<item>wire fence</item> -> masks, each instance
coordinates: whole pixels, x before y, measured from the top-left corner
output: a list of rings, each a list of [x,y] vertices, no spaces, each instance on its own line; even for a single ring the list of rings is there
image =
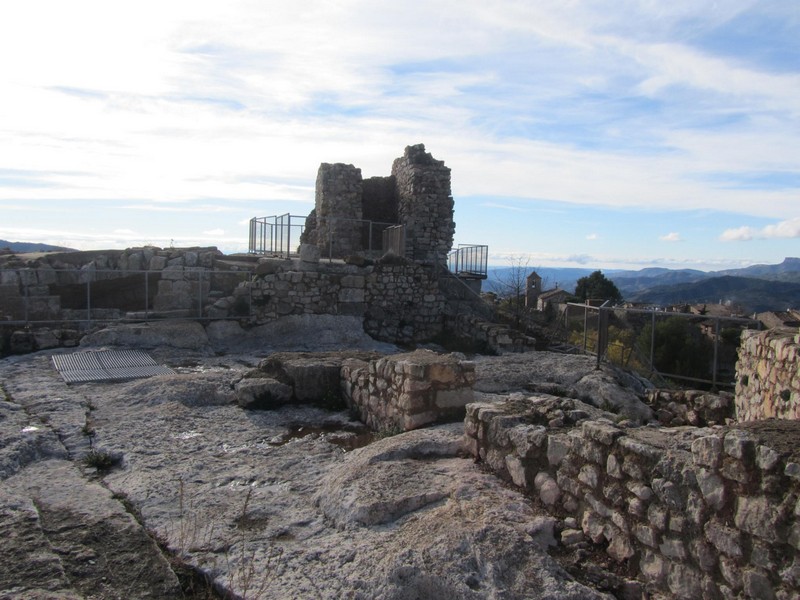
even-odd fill
[[[0,270],[0,325],[44,325],[62,323],[79,323],[85,326],[122,320],[189,319],[195,320],[251,317],[252,304],[248,287],[239,288],[239,284],[252,278],[251,270],[217,270],[200,267],[181,267],[176,269],[152,270],[80,269],[30,268]]]
[[[566,342],[596,356],[598,365],[604,359],[618,366],[635,371],[660,385],[681,382],[706,385],[714,388],[735,386],[735,368],[742,329],[760,329],[760,323],[756,320],[736,317],[602,306],[568,303],[564,312],[562,336]]]

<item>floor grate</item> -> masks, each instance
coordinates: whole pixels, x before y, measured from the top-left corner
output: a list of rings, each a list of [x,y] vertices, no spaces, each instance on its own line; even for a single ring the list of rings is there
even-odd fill
[[[174,374],[173,370],[167,367],[160,366],[146,353],[136,350],[127,350],[123,351],[110,351],[78,352],[71,354],[52,356],[52,361],[54,366],[66,383],[101,382],[110,382],[144,378],[165,374]]]

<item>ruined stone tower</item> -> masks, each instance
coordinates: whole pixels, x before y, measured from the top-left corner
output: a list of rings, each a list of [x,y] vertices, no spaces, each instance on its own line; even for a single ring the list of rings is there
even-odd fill
[[[361,170],[349,164],[338,163],[334,164],[324,163],[320,166],[316,182],[315,208],[307,221],[302,241],[318,245],[323,256],[343,257],[363,253],[365,249],[374,248],[382,229],[391,224],[405,225],[405,257],[418,262],[445,264],[452,245],[455,226],[453,219],[453,202],[450,183],[450,169],[426,152],[423,144],[406,147],[404,155],[394,161],[391,176],[362,179]],[[372,228],[362,220],[373,221]]]
[[[430,153],[426,153],[423,144],[406,147],[404,156],[395,160],[392,169],[392,175],[395,179],[398,196],[398,213],[399,221],[406,226],[406,257],[420,262],[437,263],[445,263],[452,245],[455,227],[453,216],[453,200],[451,194],[450,169],[444,165],[444,161],[435,160]]]

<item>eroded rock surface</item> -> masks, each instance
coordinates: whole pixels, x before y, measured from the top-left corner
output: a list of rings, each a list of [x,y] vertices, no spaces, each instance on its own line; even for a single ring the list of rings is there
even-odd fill
[[[531,352],[492,357],[488,356],[476,358],[476,391],[495,394],[516,392],[541,393],[576,398],[599,408],[613,412],[633,421],[642,423],[654,419],[653,411],[639,398],[644,394],[647,383],[610,365],[602,364],[597,370],[595,357],[580,355],[567,355],[548,352]]]
[[[360,449],[349,449],[364,442],[363,428],[344,412],[336,413],[308,406],[289,406],[273,411],[247,411],[236,405],[235,387],[252,365],[253,357],[185,355],[173,349],[167,364],[179,373],[128,383],[64,385],[44,353],[0,361],[5,400],[0,405],[0,439],[12,441],[0,448],[0,463],[3,467],[2,532],[20,542],[0,551],[8,577],[0,578],[0,597],[171,597],[177,588],[168,564],[146,532],[156,535],[182,560],[207,574],[218,588],[249,598],[349,598],[396,600],[415,598],[594,598],[607,597],[574,581],[546,552],[553,539],[553,519],[535,510],[530,501],[458,453],[463,429],[457,423],[380,439]],[[120,464],[101,474],[80,462],[90,451],[106,453]],[[109,567],[115,576],[99,574]]]

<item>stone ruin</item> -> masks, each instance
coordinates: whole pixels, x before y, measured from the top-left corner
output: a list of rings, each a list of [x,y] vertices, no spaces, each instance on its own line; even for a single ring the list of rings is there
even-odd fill
[[[316,181],[315,207],[307,220],[301,242],[316,245],[322,255],[342,258],[360,253],[375,245],[375,240],[389,224],[399,224],[405,227],[405,240],[404,257],[417,262],[444,264],[452,247],[455,224],[453,218],[453,199],[451,195],[450,169],[427,153],[423,144],[405,147],[404,156],[394,159],[391,176],[363,179],[359,168],[341,163],[320,165]],[[372,229],[364,227],[364,221],[373,221],[377,226]]]

